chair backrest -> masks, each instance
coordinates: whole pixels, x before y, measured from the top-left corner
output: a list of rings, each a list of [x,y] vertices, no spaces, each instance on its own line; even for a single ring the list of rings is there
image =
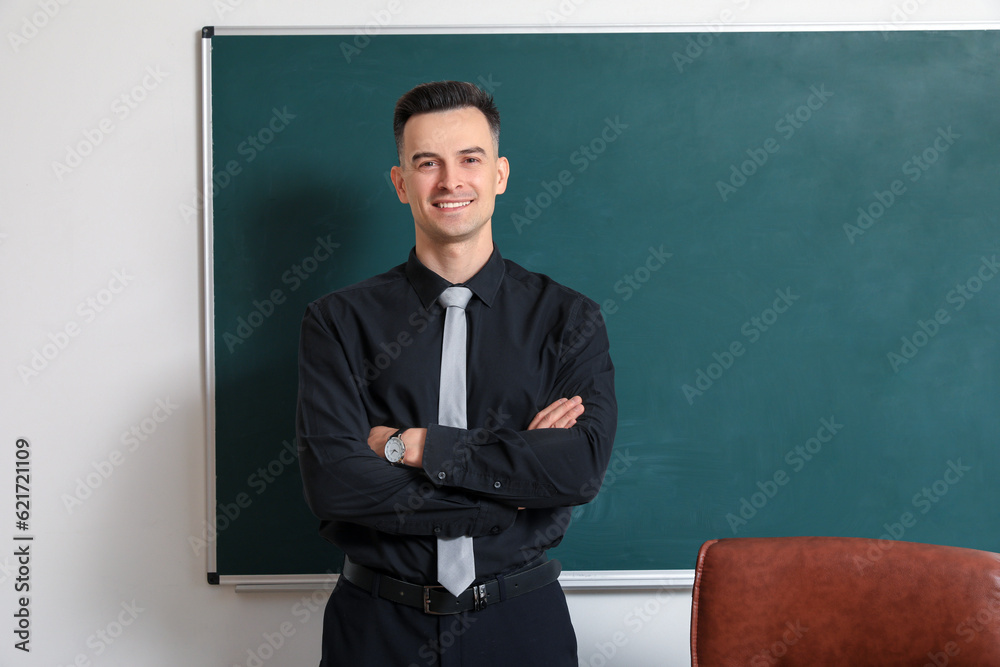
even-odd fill
[[[766,666],[778,665],[786,667],[840,665],[858,667],[867,665],[919,667],[1000,666],[1000,554],[976,550],[887,540],[827,537],[792,537],[784,538],[736,538],[708,541],[700,548],[694,585],[691,624],[692,665],[701,667]]]

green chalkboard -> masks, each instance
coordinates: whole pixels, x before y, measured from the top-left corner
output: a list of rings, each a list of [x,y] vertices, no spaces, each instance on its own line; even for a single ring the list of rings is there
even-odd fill
[[[1000,551],[1000,277],[1000,33],[972,30],[884,32],[429,34],[224,35],[210,37],[212,149],[210,340],[213,344],[218,575],[317,574],[340,569],[340,553],[322,541],[302,497],[294,446],[297,336],[302,313],[309,300],[403,262],[413,241],[412,217],[392,192],[386,174],[396,159],[390,120],[396,98],[418,82],[441,79],[473,80],[494,93],[503,118],[501,152],[511,160],[510,187],[497,201],[494,236],[503,255],[584,292],[603,305],[616,368],[620,416],[612,466],[598,499],[579,511],[556,554],[568,570],[659,570],[692,568],[699,545],[708,538],[815,534],[891,538]]]

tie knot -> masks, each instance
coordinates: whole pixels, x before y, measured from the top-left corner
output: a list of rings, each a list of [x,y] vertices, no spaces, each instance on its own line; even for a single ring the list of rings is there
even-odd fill
[[[454,286],[446,289],[440,296],[438,300],[441,304],[447,308],[454,307],[458,307],[464,310],[472,297],[472,291],[466,287]]]

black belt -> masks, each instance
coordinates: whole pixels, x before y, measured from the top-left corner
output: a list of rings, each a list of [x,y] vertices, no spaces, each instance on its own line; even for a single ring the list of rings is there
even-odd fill
[[[442,615],[481,610],[488,605],[533,591],[557,580],[562,569],[558,560],[549,560],[544,563],[516,573],[472,585],[456,597],[441,586],[422,586],[379,574],[368,568],[357,564],[346,558],[342,575],[347,581],[384,599],[416,608],[430,614]]]

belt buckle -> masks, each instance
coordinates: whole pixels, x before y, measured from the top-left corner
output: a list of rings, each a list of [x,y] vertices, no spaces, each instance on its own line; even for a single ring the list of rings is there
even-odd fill
[[[435,615],[450,615],[460,613],[460,610],[450,611],[436,611],[431,609],[430,591],[433,589],[444,589],[443,585],[433,585],[431,586],[423,586],[423,611],[428,614]],[[478,585],[470,587],[473,593],[473,611],[479,611],[487,607],[488,601],[488,597],[486,584],[478,584]]]
[[[444,586],[440,585],[430,585],[428,586],[423,586],[423,611],[428,614],[435,615],[448,615],[455,612],[445,612],[435,611],[430,608],[430,591],[433,589],[444,589]]]

